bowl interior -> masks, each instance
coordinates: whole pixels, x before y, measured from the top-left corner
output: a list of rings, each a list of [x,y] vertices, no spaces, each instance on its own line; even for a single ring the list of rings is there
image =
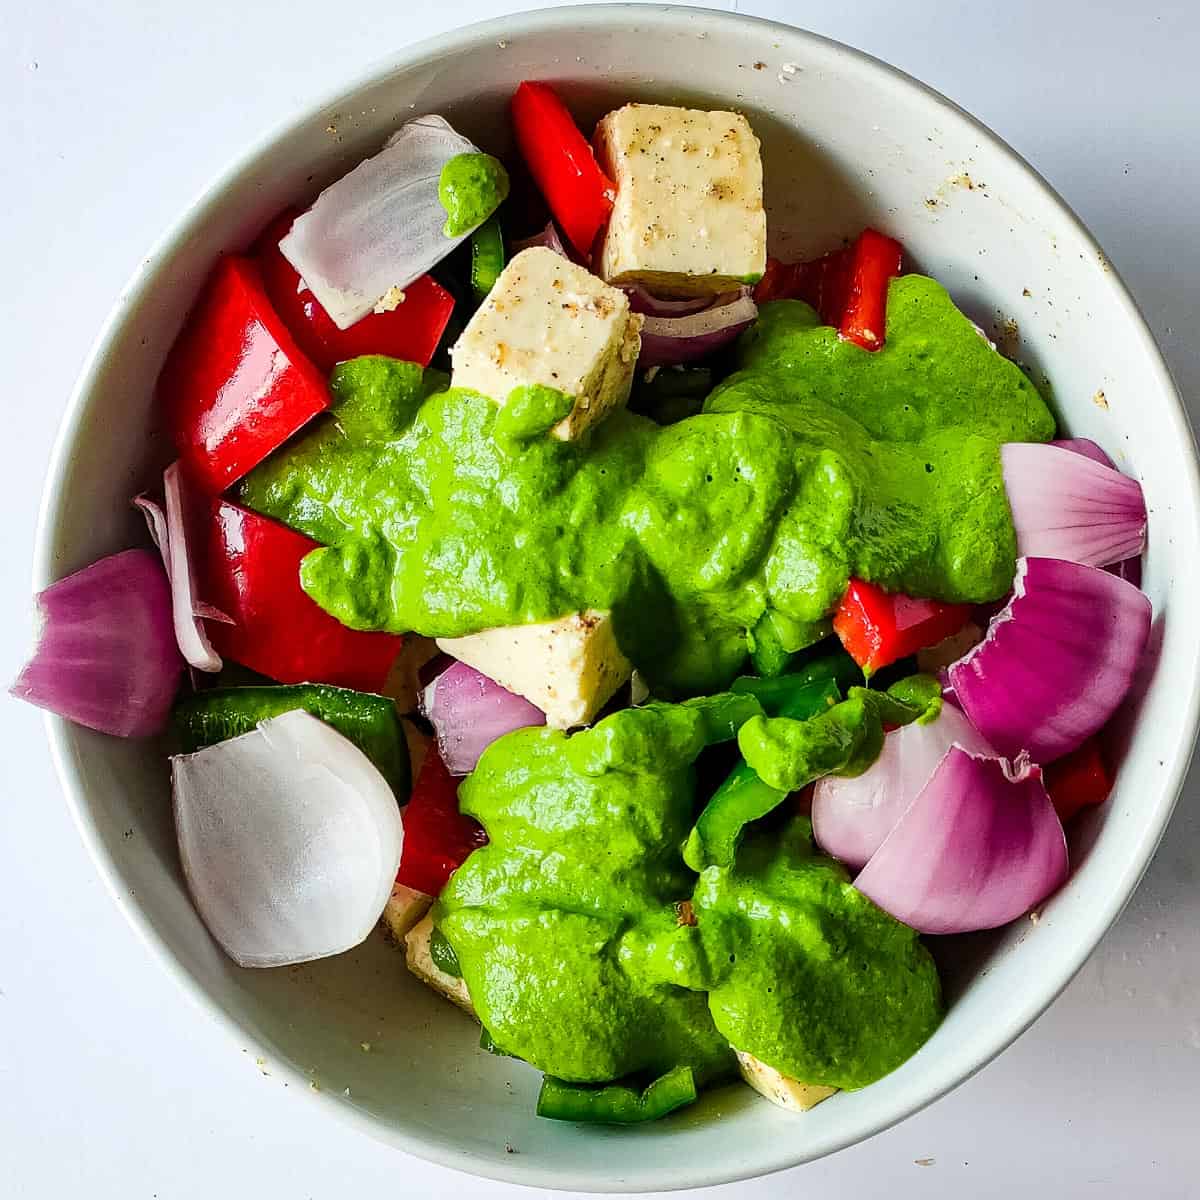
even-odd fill
[[[1144,325],[1103,255],[1059,200],[1011,151],[952,104],[882,64],[828,41],[768,23],[700,10],[610,6],[504,18],[418,47],[267,142],[204,197],[148,260],[123,297],[73,401],[48,480],[37,573],[38,586],[142,537],[128,500],[169,456],[152,411],[153,384],[163,356],[217,253],[241,248],[285,202],[304,202],[412,115],[441,111],[487,149],[507,148],[506,100],[523,77],[559,83],[584,123],[630,98],[742,109],[763,141],[772,248],[788,257],[823,251],[868,223],[890,231],[1046,389],[1065,429],[1100,441],[1145,486],[1151,517],[1144,583],[1156,611],[1152,652],[1118,727],[1124,750],[1114,795],[1074,833],[1074,878],[1040,916],[995,935],[952,940],[939,947],[952,1003],[945,1024],[921,1052],[887,1079],[858,1094],[840,1094],[801,1119],[789,1115],[732,1086],[668,1122],[640,1129],[583,1131],[533,1117],[538,1076],[523,1065],[479,1051],[475,1025],[406,975],[401,956],[376,936],[350,955],[293,969],[242,971],[223,958],[192,911],[177,865],[162,747],[112,740],[52,719],[51,738],[80,826],[121,907],[190,992],[269,1062],[275,1079],[315,1080],[324,1103],[399,1147],[478,1173],[546,1186],[621,1191],[694,1186],[757,1174],[819,1156],[877,1131],[944,1092],[982,1065],[1032,1021],[1077,969],[1130,894],[1161,834],[1180,782],[1195,730],[1199,543],[1195,449],[1177,397]]]

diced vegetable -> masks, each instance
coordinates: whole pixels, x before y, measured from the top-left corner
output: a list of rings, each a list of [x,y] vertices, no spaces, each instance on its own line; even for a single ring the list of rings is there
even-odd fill
[[[641,332],[641,348],[638,359],[639,367],[674,365],[691,362],[704,357],[731,343],[757,316],[757,307],[749,295],[745,294],[723,304],[713,306],[689,315],[668,317],[645,316]]]
[[[454,949],[441,931],[434,926],[430,938],[429,947],[430,957],[439,970],[452,977],[462,979],[462,970]]]
[[[160,560],[151,550],[132,549],[103,558],[48,587],[34,597],[41,625],[34,651],[10,690],[11,695],[85,726],[120,737],[150,736],[163,730],[184,668],[173,632],[170,589]]]
[[[1068,872],[1067,847],[1062,827],[1043,785],[1040,770],[1025,758],[1012,765],[1001,759],[976,756],[955,745],[944,756],[931,778],[854,881],[856,887],[891,915],[925,934],[949,934],[992,928],[1006,924],[1046,898],[1064,882]]]
[[[481,754],[494,740],[515,729],[546,724],[546,714],[524,698],[508,691],[489,677],[461,662],[456,662],[426,686],[421,699],[421,710],[433,726],[442,760],[452,776],[463,776],[473,770]]]
[[[199,592],[232,620],[232,624],[210,624],[209,635],[218,653],[281,683],[326,683],[365,692],[381,692],[403,640],[397,635],[351,630],[320,608],[299,586],[300,561],[319,544],[286,526],[223,499],[212,502],[211,518],[192,532]]]
[[[185,879],[200,916],[223,949],[242,967],[269,967],[307,961],[336,954],[356,946],[371,932],[390,895],[405,836],[400,813],[386,780],[363,753],[346,738],[304,711],[292,711],[265,721],[249,733],[172,760],[175,821]]]
[[[824,654],[796,667],[789,673],[770,678],[740,677],[731,684],[730,690],[735,693],[748,693],[757,699],[768,716],[790,715],[787,711],[794,700],[809,686],[830,681],[835,682],[843,693],[851,687],[863,684],[862,671],[846,653]]]
[[[1112,780],[1097,739],[1092,737],[1074,751],[1052,763],[1044,771],[1044,782],[1058,816],[1064,825],[1084,808],[1099,805],[1108,797],[1112,786]]]
[[[471,234],[471,285],[476,299],[482,301],[492,289],[505,264],[504,240],[499,219],[493,215]]]
[[[854,777],[826,776],[815,783],[812,807],[813,835],[822,849],[854,870],[863,868],[928,782],[947,751],[956,744],[969,753],[982,757],[995,754],[958,708],[944,703],[935,720],[913,722],[887,733],[879,756],[865,772]]]
[[[388,140],[383,150],[322,191],[313,207],[299,217],[279,243],[280,250],[305,281],[336,326],[343,331],[410,286],[445,257],[466,237],[447,238],[443,232],[445,216],[438,193],[441,171],[451,157],[477,151],[441,117],[433,114],[408,121]]]
[[[434,897],[441,892],[452,872],[464,862],[471,852],[487,842],[487,836],[477,822],[459,812],[457,794],[459,782],[450,775],[436,747],[431,745],[419,771],[405,815],[405,846],[396,881]]]
[[[599,232],[607,220],[613,207],[614,185],[598,166],[592,149],[561,100],[551,87],[543,83],[525,81],[518,87],[511,104],[516,139],[522,155],[558,224],[578,253],[586,259]]]
[[[1014,759],[1023,750],[1043,765],[1077,748],[1108,721],[1129,690],[1149,636],[1151,603],[1135,586],[1102,569],[1048,558],[1019,558],[1012,599],[992,621],[985,640],[947,670],[957,703],[998,753]]]
[[[900,243],[868,227],[861,233],[851,249],[848,266],[846,296],[839,331],[842,337],[868,350],[876,350],[883,344],[886,330],[886,308],[889,280],[901,273],[903,252]]]
[[[287,235],[298,214],[289,209],[267,227],[257,243],[256,254],[268,295],[282,320],[308,356],[325,372],[331,371],[337,363],[368,354],[381,354],[427,366],[437,348],[454,309],[454,297],[426,273],[407,285],[394,307],[369,312],[344,330],[337,326],[279,248],[279,241]]]
[[[683,299],[664,299],[656,296],[640,285],[625,288],[629,296],[631,310],[648,316],[659,317],[679,317],[694,314],[711,307],[715,299],[710,296],[702,296]]]
[[[246,686],[208,689],[182,697],[173,711],[173,722],[184,753],[190,753],[251,731],[261,722],[290,711],[303,710],[333,728],[362,750],[386,779],[400,805],[406,804],[412,786],[407,742],[395,704],[388,697],[315,683],[285,686]]]
[[[846,650],[868,676],[882,668],[923,648],[934,645],[958,631],[971,616],[971,607],[889,593],[878,586],[859,579],[851,579],[834,618],[833,627]]]
[[[330,403],[324,376],[304,354],[269,301],[259,269],[251,259],[231,255],[218,263],[166,360],[157,385],[172,438],[188,476],[211,493],[227,489]]]
[[[566,259],[571,257],[563,244],[554,221],[550,220],[541,232],[532,237],[513,243],[512,250],[514,255],[528,248],[541,247],[548,248]]]
[[[732,861],[744,829],[749,823],[771,813],[785,798],[788,792],[768,785],[744,760],[736,766],[706,804],[688,838],[683,851],[684,860],[695,872],[711,865],[727,865]],[[805,683],[791,693],[778,710],[779,714],[801,722],[826,711],[841,698],[839,688],[830,678]]]
[[[1072,448],[1034,443],[1009,443],[1000,447],[1004,481],[1016,531],[1018,554],[1103,566],[1140,556],[1145,547],[1146,509],[1141,486],[1134,480]]]
[[[679,1108],[695,1101],[697,1092],[691,1067],[678,1067],[656,1079],[643,1090],[624,1085],[612,1084],[600,1086],[572,1083],[546,1076],[537,1101],[537,1115],[545,1118],[593,1124],[633,1124],[659,1119]]]

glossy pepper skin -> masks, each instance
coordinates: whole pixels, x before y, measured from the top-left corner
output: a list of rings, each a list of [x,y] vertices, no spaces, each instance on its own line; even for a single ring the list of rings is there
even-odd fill
[[[191,480],[212,495],[226,490],[330,403],[326,379],[299,346],[271,305],[259,269],[250,258],[231,256],[220,260],[169,354],[158,382],[158,393],[185,472]]]
[[[577,252],[586,260],[598,233],[608,219],[613,206],[615,186],[599,167],[591,147],[576,125],[570,113],[553,89],[544,83],[525,81],[520,84],[512,99],[511,107],[516,139],[523,158],[558,223]]]
[[[1074,751],[1044,767],[1044,783],[1061,822],[1065,825],[1084,808],[1101,804],[1111,791],[1112,781],[1096,737],[1091,737]]]
[[[833,620],[833,627],[844,648],[868,676],[880,669],[923,648],[934,645],[960,630],[971,615],[971,606],[950,604],[886,592],[878,586],[859,579],[851,579]]]
[[[205,515],[210,517],[192,533],[198,594],[231,619],[231,624],[210,620],[206,628],[217,653],[281,683],[325,683],[362,692],[380,693],[403,641],[399,635],[351,630],[319,607],[301,588],[299,578],[300,559],[320,544],[286,526],[225,500],[216,499]]]
[[[757,303],[786,298],[803,300],[816,309],[824,323],[837,326],[842,337],[868,350],[877,350],[884,344],[888,282],[902,270],[903,248],[899,242],[869,227],[849,246],[807,262],[788,264],[769,258],[766,272],[753,292]]]
[[[611,1084],[599,1087],[573,1083],[546,1076],[539,1094],[536,1110],[538,1117],[592,1124],[633,1124],[660,1119],[676,1109],[695,1101],[697,1094],[692,1067],[680,1066],[657,1078],[642,1090],[622,1084]]]
[[[369,354],[381,354],[427,366],[434,355],[454,308],[454,297],[430,276],[425,274],[404,289],[404,301],[388,312],[370,313],[345,330],[339,329],[279,249],[278,242],[287,234],[299,213],[289,209],[276,218],[261,234],[254,250],[271,302],[296,341],[319,368],[328,373],[339,362]]]
[[[397,882],[432,896],[440,894],[453,871],[463,863],[472,851],[487,843],[487,837],[480,824],[458,811],[458,780],[450,775],[435,744],[431,744],[418,774],[404,818],[404,841]]]

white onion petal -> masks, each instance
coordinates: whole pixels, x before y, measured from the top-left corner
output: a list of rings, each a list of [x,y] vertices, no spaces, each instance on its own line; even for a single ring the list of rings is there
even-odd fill
[[[708,308],[690,315],[671,317],[645,316],[641,334],[641,349],[638,361],[639,367],[675,365],[703,358],[730,343],[757,317],[757,307],[749,294],[742,294],[728,303]]]
[[[196,597],[195,573],[188,544],[189,515],[186,508],[189,501],[179,462],[175,461],[164,472],[164,486],[167,538],[164,555],[172,592],[173,619],[177,641],[181,652],[189,665],[199,670],[214,673],[222,669],[222,660],[213,647],[202,624],[201,604]],[[217,612],[208,605],[203,605],[203,612]]]
[[[1011,766],[1003,760],[973,755],[958,745],[949,749],[918,796],[854,881],[856,887],[884,910],[906,924],[925,934],[950,934],[999,927],[1021,915],[1057,889],[1068,876],[1068,857],[1064,832],[1041,780],[1041,770],[1024,759]]]
[[[1001,447],[1003,475],[1017,537],[1017,548],[1020,555],[1059,558],[1101,567],[1140,555],[1144,549],[1147,517],[1141,486],[1134,480],[1097,460],[1087,451],[1071,447],[1031,443],[1008,443]]]
[[[242,967],[267,967],[303,962],[336,954],[360,944],[371,931],[389,899],[401,856],[404,829],[395,798],[380,772],[354,744],[306,712],[298,710],[261,722],[257,730],[172,760],[175,822],[185,876],[197,910],[217,942]]]
[[[278,245],[340,330],[345,329],[374,310],[377,303],[393,288],[404,289],[453,251],[469,234],[449,239],[442,233],[446,215],[438,196],[439,177],[446,162],[459,154],[476,152],[476,147],[436,114],[407,121],[388,141],[383,149],[321,192],[314,206],[298,218]]]
[[[825,851],[854,870],[864,867],[927,783],[950,747],[956,743],[970,754],[990,756],[995,753],[957,707],[944,703],[938,718],[930,723],[914,722],[887,733],[879,756],[868,770],[856,777],[825,776],[815,784],[812,806],[813,831],[817,842]]]
[[[1129,690],[1149,636],[1151,603],[1138,588],[1113,574],[1094,567],[1054,559],[1019,558],[1012,599],[992,621],[985,640],[947,670],[956,701],[982,735],[1001,754],[1014,759],[1022,750],[1043,765],[1073,750],[1106,723]]]
[[[432,680],[422,692],[421,711],[434,727],[441,756],[450,774],[457,776],[469,774],[475,767],[484,750],[494,741],[515,729],[545,724],[545,714],[526,699],[508,691],[493,680],[463,663],[456,661]]]

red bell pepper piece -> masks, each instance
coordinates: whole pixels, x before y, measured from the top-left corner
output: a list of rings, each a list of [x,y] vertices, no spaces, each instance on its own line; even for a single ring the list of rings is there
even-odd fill
[[[205,626],[216,652],[281,683],[325,683],[367,692],[380,692],[403,641],[399,635],[351,630],[321,608],[300,588],[299,561],[320,544],[284,525],[225,500],[215,499],[205,506],[203,527],[190,528],[199,597],[231,619],[231,624],[209,620]]]
[[[222,259],[214,270],[197,305],[188,318],[167,359],[157,386],[167,413],[168,426],[188,476],[210,493],[220,493],[239,479],[329,404],[330,398],[325,378],[299,347],[269,302],[258,267],[251,259],[236,256]]]
[[[294,210],[286,210],[265,229],[254,249],[271,302],[299,345],[318,367],[328,373],[339,362],[365,354],[382,354],[427,366],[437,348],[455,305],[453,296],[430,276],[425,274],[404,289],[406,299],[391,311],[368,314],[344,331],[338,328],[277,245],[299,214]]]
[[[511,106],[516,139],[521,153],[556,220],[577,252],[586,260],[599,231],[611,213],[616,187],[599,167],[592,149],[556,92],[544,83],[525,81],[520,84],[512,99]]]
[[[800,299],[814,307],[825,324],[837,326],[841,336],[866,349],[878,349],[884,342],[887,291],[890,278],[900,273],[903,253],[900,243],[872,229],[865,229],[852,245],[806,262],[785,264],[775,259],[768,259],[767,269],[753,293],[757,303],[780,299]]]
[[[882,588],[859,579],[851,579],[833,620],[833,627],[846,651],[868,675],[927,646],[934,645],[960,630],[972,613],[971,605],[946,603],[885,592]]]
[[[435,897],[441,892],[453,871],[462,864],[473,850],[487,843],[487,835],[479,824],[459,811],[457,795],[459,781],[449,774],[435,743],[431,743],[415,782],[409,803],[404,812],[404,837],[401,861],[396,882]]]
[[[1112,782],[1097,739],[1093,737],[1084,742],[1078,749],[1046,766],[1043,775],[1044,782],[1059,818],[1064,825],[1084,807],[1098,805],[1104,801],[1111,790]]]
[[[886,308],[889,280],[901,272],[903,251],[900,243],[870,228],[861,233],[852,248],[847,273],[847,288],[839,331],[841,336],[868,350],[876,350],[883,345],[886,326]]]

